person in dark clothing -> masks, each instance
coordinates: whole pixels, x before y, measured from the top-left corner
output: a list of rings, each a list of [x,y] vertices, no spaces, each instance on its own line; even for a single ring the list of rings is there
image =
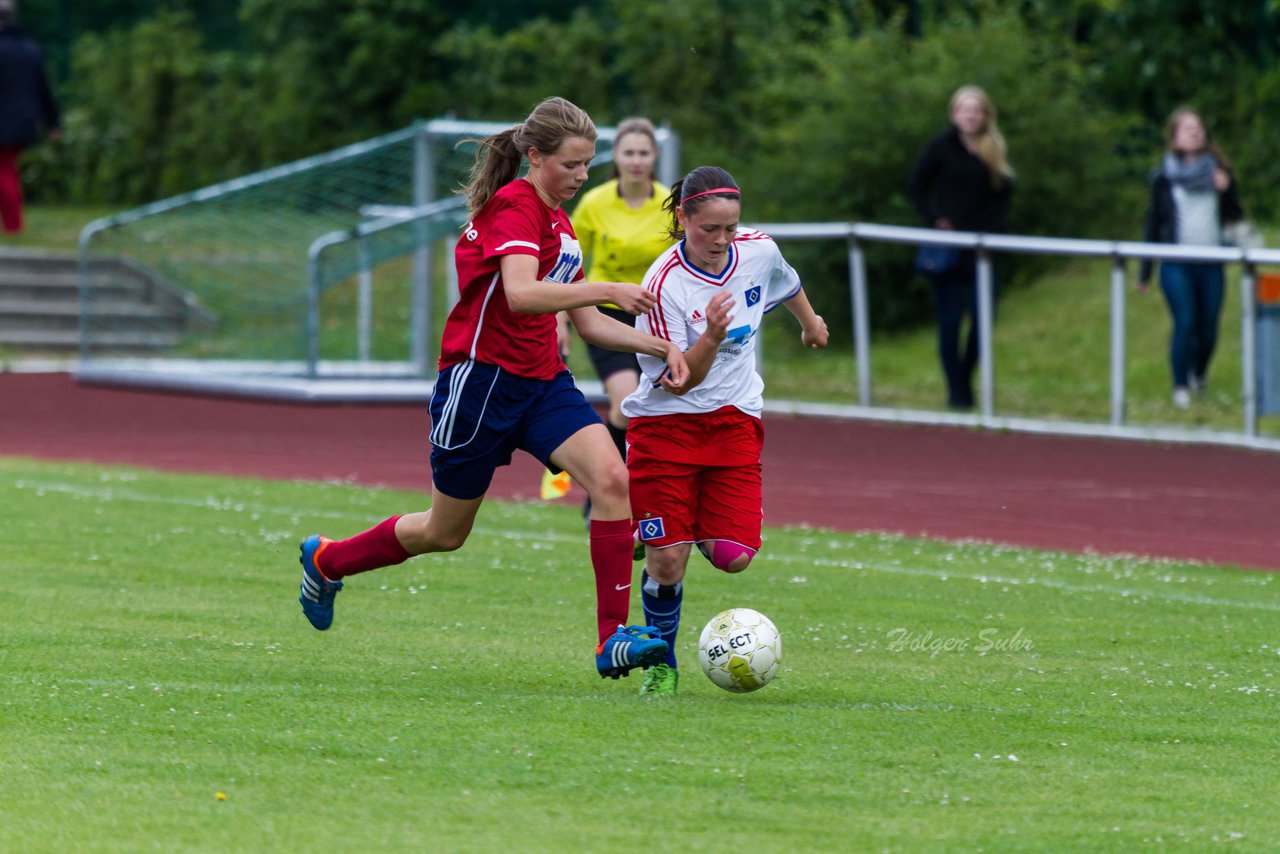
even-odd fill
[[[932,228],[978,232],[1004,232],[1011,195],[1013,172],[1008,160],[1005,142],[997,127],[997,111],[986,93],[977,86],[963,86],[954,93],[949,104],[951,127],[928,141],[920,153],[909,180],[908,194],[925,223]],[[975,404],[971,378],[978,359],[977,298],[976,266],[973,252],[963,252],[951,267],[929,273],[937,312],[939,353],[948,389],[948,406],[967,410]],[[969,331],[963,351],[960,346],[960,333],[966,314],[969,318]]]
[[[42,52],[37,42],[16,23],[16,5],[13,0],[0,0],[0,222],[5,232],[16,233],[22,230],[22,193],[18,162],[21,152],[39,142],[42,127],[52,139],[61,134],[59,113],[44,69]]]
[[[1244,215],[1230,163],[1209,137],[1201,117],[1190,107],[1180,107],[1170,116],[1166,130],[1168,146],[1159,169],[1153,175],[1143,238],[1146,242],[1215,246],[1223,244],[1223,226],[1242,220]],[[1203,393],[1208,367],[1216,345],[1225,290],[1223,265],[1218,263],[1164,261],[1159,266],[1159,280],[1173,319],[1170,352],[1174,407],[1189,408],[1193,395]],[[1154,262],[1144,258],[1136,284],[1140,293],[1148,291]]]

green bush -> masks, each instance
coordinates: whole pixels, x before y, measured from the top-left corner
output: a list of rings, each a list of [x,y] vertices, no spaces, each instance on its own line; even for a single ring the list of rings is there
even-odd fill
[[[75,46],[71,87],[64,114],[64,139],[35,151],[29,176],[39,197],[62,197],[80,202],[143,202],[248,172],[261,164],[251,143],[257,121],[246,97],[250,83],[245,57],[229,52],[208,52],[188,15],[163,11],[129,29],[85,36]]]

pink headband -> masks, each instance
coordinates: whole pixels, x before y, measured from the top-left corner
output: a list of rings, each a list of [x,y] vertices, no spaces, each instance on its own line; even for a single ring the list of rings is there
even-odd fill
[[[740,189],[735,188],[723,187],[700,192],[686,197],[681,200],[680,205],[682,206],[690,200],[703,196],[711,194],[722,194],[729,193],[741,195]]]

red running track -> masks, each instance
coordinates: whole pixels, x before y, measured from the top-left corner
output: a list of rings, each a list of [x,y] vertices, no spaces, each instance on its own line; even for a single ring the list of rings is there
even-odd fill
[[[1058,550],[1168,557],[1280,570],[1280,454],[1204,445],[1175,445],[784,416],[766,416],[765,519],[771,525],[804,524],[850,531],[881,531],[948,539],[972,539]],[[428,419],[423,405],[289,404],[79,386],[68,374],[0,374],[0,455],[132,465],[165,470],[290,479],[330,480],[429,491]],[[539,466],[522,454],[494,480],[493,497],[530,498],[538,494]]]

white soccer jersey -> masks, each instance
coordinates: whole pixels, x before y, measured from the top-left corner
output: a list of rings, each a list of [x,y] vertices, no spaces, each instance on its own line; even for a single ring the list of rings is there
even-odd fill
[[[642,284],[658,298],[653,311],[637,319],[637,327],[688,350],[706,330],[705,309],[714,295],[726,289],[733,295],[734,306],[728,332],[703,383],[683,395],[674,395],[654,383],[666,368],[663,360],[643,354],[638,356],[642,375],[639,386],[622,404],[622,412],[629,417],[711,412],[730,404],[757,418],[763,410],[763,381],[755,369],[756,336],[766,313],[801,290],[798,274],[789,266],[771,237],[753,229],[739,229],[730,249],[725,269],[716,276],[698,269],[686,254],[683,240],[664,252],[650,267]]]

